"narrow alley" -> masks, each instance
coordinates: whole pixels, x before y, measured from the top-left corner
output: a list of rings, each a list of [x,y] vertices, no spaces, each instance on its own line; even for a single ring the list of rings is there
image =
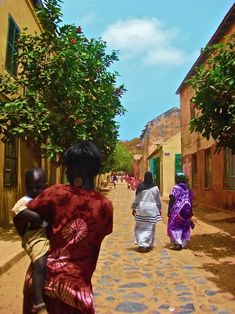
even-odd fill
[[[155,246],[152,252],[144,253],[140,253],[136,251],[136,247],[134,243],[134,219],[131,213],[131,204],[134,197],[134,191],[128,190],[125,184],[118,184],[116,189],[112,189],[107,195],[112,199],[114,207],[114,229],[112,234],[104,240],[96,271],[93,279],[93,283],[95,296],[95,305],[97,314],[130,313],[142,313],[146,314],[169,313],[185,314],[186,313],[211,313],[226,314],[235,312],[235,303],[234,296],[225,289],[221,288],[216,281],[216,276],[204,269],[203,265],[204,259],[193,254],[192,250],[173,251],[169,249],[169,241],[166,235],[166,209],[167,205],[163,201],[163,222],[157,224]],[[214,228],[200,222],[200,227],[204,226]]]
[[[200,244],[194,241],[200,241],[199,233],[204,230],[205,235],[213,240],[215,236],[219,236],[222,231],[201,221],[197,222],[192,234],[191,248],[179,251],[173,251],[169,249],[169,242],[166,233],[166,213],[167,203],[163,201],[163,221],[157,224],[155,246],[151,252],[145,253],[137,253],[133,238],[134,220],[130,208],[134,195],[134,191],[127,189],[126,183],[118,183],[116,189],[112,188],[106,195],[112,200],[114,207],[114,229],[112,234],[106,237],[102,245],[97,267],[93,277],[93,285],[95,300],[96,314],[133,313],[153,314],[162,313],[174,313],[179,314],[194,313],[198,314],[203,313],[230,314],[235,313],[234,285],[234,250],[220,250],[220,258],[223,254],[231,260],[226,260],[223,264],[218,261],[217,266],[229,265],[231,272],[226,279],[227,283],[222,280],[223,275],[212,272],[205,254],[197,249]],[[25,256],[17,263],[0,277],[0,295],[1,299],[0,314],[21,314],[22,294],[24,275],[30,260]],[[229,246],[229,237],[226,233],[222,233],[226,240]],[[230,242],[234,243],[235,238],[231,237]],[[225,277],[227,271],[223,268]]]

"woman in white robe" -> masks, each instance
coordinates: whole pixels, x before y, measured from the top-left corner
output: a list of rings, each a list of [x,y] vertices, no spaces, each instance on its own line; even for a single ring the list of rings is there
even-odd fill
[[[132,213],[135,217],[135,242],[138,246],[140,251],[145,252],[152,250],[154,244],[155,232],[155,226],[157,222],[162,220],[161,215],[161,209],[162,207],[160,197],[160,193],[158,188],[153,182],[153,178],[151,172],[147,171],[145,174],[143,183],[140,183],[138,187],[137,187],[135,199],[132,205]]]

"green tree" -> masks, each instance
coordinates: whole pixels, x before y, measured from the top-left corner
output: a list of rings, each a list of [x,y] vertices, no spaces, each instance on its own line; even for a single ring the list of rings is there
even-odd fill
[[[203,50],[206,60],[203,65],[196,69],[196,74],[187,81],[193,88],[195,92],[194,96],[191,100],[191,105],[196,111],[196,116],[190,121],[190,128],[191,132],[195,131],[201,133],[203,137],[209,139],[211,136],[217,143],[217,150],[227,147],[231,148],[233,153],[235,153],[235,52],[235,33],[233,35],[227,38],[225,42],[218,43],[207,47]]]
[[[123,144],[119,142],[120,143],[117,143],[114,155],[113,171],[126,171],[124,172],[132,173],[133,171],[133,156]]]
[[[117,72],[110,72],[110,66],[119,58],[114,50],[109,55],[106,51],[106,44],[102,39],[86,38],[80,26],[70,25],[61,25],[62,19],[60,0],[44,0],[44,7],[38,7],[36,11],[44,30],[42,34],[28,34],[26,29],[21,31],[17,42],[19,51],[18,56],[19,71],[17,77],[13,78],[9,75],[0,77],[0,91],[7,97],[0,107],[0,131],[3,136],[2,141],[7,142],[16,137],[36,143],[40,146],[42,155],[46,156],[53,160],[62,154],[66,148],[79,141],[89,139],[98,144],[102,151],[107,168],[110,165],[117,140],[119,126],[115,120],[115,116],[124,114],[125,110],[121,103],[121,98],[125,90],[124,85],[116,87]]]

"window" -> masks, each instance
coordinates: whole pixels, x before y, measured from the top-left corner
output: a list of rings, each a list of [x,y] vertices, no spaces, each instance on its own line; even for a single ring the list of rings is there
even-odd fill
[[[205,187],[207,188],[211,188],[212,184],[212,167],[211,163],[212,165],[211,158],[211,150],[210,148],[205,150]]]
[[[195,118],[195,106],[196,105],[192,104],[190,106],[190,115],[191,119]]]
[[[197,164],[197,154],[193,154],[192,157],[192,186],[195,187],[198,185],[198,179]]]
[[[15,23],[11,16],[9,17],[8,30],[7,46],[6,57],[6,68],[9,72],[15,76],[17,75],[17,60],[18,50],[16,46],[16,42],[18,37],[19,31],[19,29]]]
[[[4,186],[7,187],[16,187],[17,185],[17,147],[16,143],[6,143],[5,145],[4,164]]]
[[[231,190],[235,190],[235,153],[233,156],[231,149],[227,148],[226,147],[225,154],[225,188]]]

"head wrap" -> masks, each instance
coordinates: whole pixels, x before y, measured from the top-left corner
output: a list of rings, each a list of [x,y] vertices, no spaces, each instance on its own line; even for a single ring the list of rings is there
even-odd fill
[[[188,179],[184,173],[182,172],[177,172],[175,177],[176,181],[176,184],[178,184],[182,186],[184,185],[185,187],[186,188],[190,190],[191,190]]]
[[[186,184],[188,180],[187,179],[187,178],[183,172],[177,172],[176,175],[176,179],[177,183],[185,183]]]
[[[153,177],[151,172],[149,171],[147,171],[144,176],[144,181],[138,185],[136,192],[136,194],[140,193],[141,191],[149,189],[157,185],[153,182]]]

